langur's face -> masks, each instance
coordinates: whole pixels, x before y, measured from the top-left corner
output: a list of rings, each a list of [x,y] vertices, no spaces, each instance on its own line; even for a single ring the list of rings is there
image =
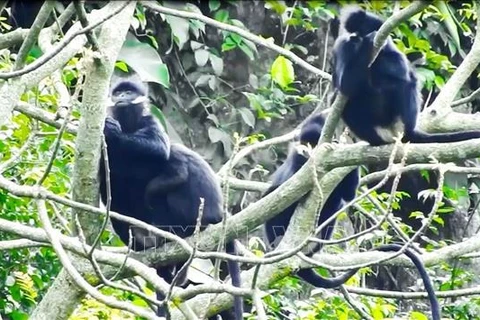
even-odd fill
[[[124,90],[117,90],[112,93],[112,95],[111,99],[115,107],[126,107],[128,106],[137,104],[145,101],[145,97],[137,91],[132,89],[126,89]]]

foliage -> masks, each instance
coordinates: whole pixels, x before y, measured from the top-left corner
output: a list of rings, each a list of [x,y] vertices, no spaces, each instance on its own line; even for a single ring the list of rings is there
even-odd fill
[[[328,85],[295,65],[287,58],[257,45],[232,32],[216,29],[198,21],[150,13],[138,4],[129,34],[119,55],[116,68],[124,72],[136,71],[144,81],[149,81],[152,94],[152,110],[166,128],[171,138],[189,145],[205,156],[215,169],[226,162],[238,145],[244,146],[287,132],[292,129],[312,111],[327,108]],[[205,1],[163,3],[168,7],[201,13],[219,21],[251,31],[296,53],[307,61],[328,71],[326,38],[330,20],[338,14],[338,5],[328,1],[267,1],[249,12],[245,2]],[[420,52],[426,57],[426,63],[416,68],[426,93],[437,94],[469,50],[475,29],[474,5],[470,2],[445,2],[439,1],[401,25],[393,33],[394,43],[405,53]],[[0,251],[0,313],[12,319],[26,319],[60,270],[60,264],[51,248],[30,248]],[[20,184],[35,185],[43,176],[52,153],[57,130],[16,112],[11,122],[0,128],[0,164],[16,156],[26,142],[30,143],[16,161],[1,174],[7,178]],[[295,277],[287,277],[267,289],[263,298],[270,319],[360,319],[360,315],[349,305],[339,291],[312,289]],[[464,176],[452,177],[442,189],[444,198],[426,234],[421,236],[427,250],[439,249],[451,240],[439,238],[454,213],[452,205],[457,206],[470,199],[472,180]],[[354,227],[361,229],[370,226],[372,217],[381,220],[386,210],[402,210],[402,200],[413,199],[430,200],[436,191],[430,187],[413,195],[399,190],[393,194],[378,191],[370,195],[380,203],[378,207],[364,199],[358,205],[371,215],[367,217],[357,210],[343,214],[342,222],[353,220]],[[42,186],[57,194],[68,197],[71,192],[72,167],[74,154],[74,136],[65,133],[51,171]],[[262,180],[284,160],[287,151],[285,146],[276,146],[256,153],[239,164],[232,173],[239,178]],[[396,300],[353,295],[357,303],[375,319],[385,319],[407,313],[408,319],[424,319],[427,307],[423,301],[409,304],[409,313]],[[475,274],[464,264],[448,262],[429,270],[438,290],[456,289],[475,282]],[[11,196],[0,189],[0,214],[2,218],[32,226],[40,226],[34,207],[28,199]],[[22,100],[46,111],[56,113],[59,106],[59,97],[49,78],[22,96]],[[70,319],[131,319],[132,315],[111,309],[88,296]],[[479,314],[480,299],[461,297],[445,303],[443,312],[454,319],[471,319]],[[347,243],[356,248],[368,248],[397,239],[389,222],[383,222],[379,228]],[[81,57],[75,57],[62,69],[62,79],[72,93],[78,84]],[[368,1],[360,4],[386,18],[407,2]],[[257,199],[257,194],[229,190],[229,210],[235,212]],[[392,219],[409,236],[417,232],[410,221],[423,222],[429,213],[417,210],[409,213],[410,222],[397,216]],[[69,217],[68,209],[48,203],[48,211],[56,227],[67,235],[68,231],[57,216]],[[145,301],[133,295],[109,288],[102,288],[102,293],[146,307]],[[16,48],[0,49],[0,71],[11,70]],[[363,286],[367,277],[376,277],[378,269],[366,267],[349,285]],[[472,83],[460,93],[464,97],[479,85],[475,74]],[[29,53],[28,61],[34,61],[40,55],[36,48]],[[5,18],[0,17],[1,31],[10,29]],[[16,238],[0,232],[0,240],[10,240]],[[105,242],[116,241],[107,231]],[[329,249],[338,252],[346,249],[340,245]],[[423,178],[430,182],[429,172],[422,172]],[[78,120],[79,112],[75,107],[74,120]],[[254,309],[248,319],[254,319],[256,314]]]

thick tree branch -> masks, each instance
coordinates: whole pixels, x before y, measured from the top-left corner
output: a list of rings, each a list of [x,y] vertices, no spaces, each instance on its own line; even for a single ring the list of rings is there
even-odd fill
[[[463,61],[442,89],[437,97],[430,107],[426,108],[420,115],[419,120],[419,127],[430,132],[443,132],[465,130],[474,129],[478,130],[480,126],[480,115],[462,114],[453,112],[451,106],[460,89],[476,68],[480,62],[480,20],[477,20],[477,32],[471,49]],[[480,6],[476,6],[477,13],[480,17]]]
[[[92,17],[92,28],[101,23],[107,18],[114,17],[103,24],[99,39],[102,49],[95,61],[91,60],[83,97],[82,114],[76,141],[75,167],[73,181],[73,199],[91,204],[98,204],[98,187],[97,170],[91,170],[98,167],[100,156],[100,148],[105,108],[110,80],[116,58],[125,38],[135,6],[134,0],[117,3],[113,2],[105,7],[109,9],[102,18]],[[75,284],[82,284],[80,288],[68,281],[69,285],[62,287],[53,285],[33,313],[32,319],[52,319],[67,318],[84,294],[83,289],[87,288],[77,278]],[[73,210],[74,219],[78,216],[84,228],[86,228],[87,240],[92,241],[100,231],[98,217],[87,215],[78,210]],[[62,270],[54,282],[65,283],[72,274],[72,270],[68,269],[68,273]],[[74,30],[71,34],[73,40],[64,50],[73,43],[85,44],[85,36],[74,38],[78,33]],[[58,296],[62,296],[62,301],[58,300]],[[87,27],[81,30],[89,31]]]
[[[4,34],[0,34],[0,49],[10,48],[20,43],[22,43],[29,33],[29,29],[25,29],[19,28],[12,31]]]

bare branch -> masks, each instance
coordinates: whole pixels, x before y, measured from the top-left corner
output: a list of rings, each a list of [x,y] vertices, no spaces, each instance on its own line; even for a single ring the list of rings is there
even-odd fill
[[[281,136],[269,139],[250,145],[242,149],[235,155],[233,159],[226,162],[218,172],[217,175],[222,178],[227,173],[229,168],[231,167],[233,168],[238,162],[249,154],[257,150],[264,149],[272,145],[287,142],[294,138],[298,131],[295,130]]]
[[[10,240],[0,241],[0,250],[5,250],[18,249],[36,247],[47,246],[51,246],[47,243],[34,241],[27,239],[19,239],[15,240]]]
[[[9,48],[22,42],[23,42],[29,33],[29,29],[25,29],[19,28],[4,34],[0,34],[0,49],[2,49]]]
[[[428,292],[404,292],[396,291],[378,290],[366,288],[349,286],[344,286],[349,292],[362,295],[369,296],[388,298],[397,299],[423,299],[428,298]],[[439,291],[436,292],[436,296],[439,298],[464,297],[472,295],[480,295],[480,286],[474,286],[476,287],[462,289]]]
[[[17,57],[13,70],[17,70],[23,67],[25,63],[28,53],[31,49],[37,40],[40,33],[55,5],[55,1],[46,1],[42,6],[35,19],[26,38],[25,38],[19,51]]]
[[[43,55],[37,60],[21,70],[9,72],[0,73],[0,79],[7,79],[21,76],[37,69],[46,63],[62,51],[66,47],[77,37],[81,35],[85,34],[89,32],[113,17],[122,11],[132,0],[125,0],[120,7],[117,8],[99,20],[94,22],[89,26],[79,30],[66,35],[66,37],[55,46],[53,50]]]
[[[85,12],[84,4],[83,6],[84,1],[74,1],[73,4],[74,4],[77,15],[81,23],[83,28],[87,28],[89,24],[86,11]],[[86,33],[88,41],[91,44],[94,51],[98,51],[99,49],[98,43],[96,38],[92,31],[93,30],[91,30]]]
[[[176,16],[181,18],[198,20],[217,28],[235,33],[257,44],[272,50],[286,57],[295,63],[307,70],[327,80],[331,81],[331,75],[313,66],[290,51],[283,48],[273,43],[273,41],[264,39],[245,30],[236,26],[223,23],[197,13],[178,10],[173,9],[162,6],[152,1],[141,1],[142,5],[151,10],[160,13]]]
[[[374,40],[374,48],[372,54],[372,59],[370,65],[374,62],[389,35],[393,30],[395,28],[403,22],[407,20],[414,15],[418,13],[430,5],[430,3],[426,1],[415,1],[407,7],[401,10],[394,14],[385,21],[380,28],[377,33]]]

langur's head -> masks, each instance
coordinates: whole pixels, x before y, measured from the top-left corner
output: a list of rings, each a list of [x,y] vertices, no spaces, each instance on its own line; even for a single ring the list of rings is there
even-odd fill
[[[143,107],[144,103],[148,101],[148,92],[147,88],[143,83],[139,81],[135,81],[131,79],[122,79],[117,82],[112,86],[110,96],[111,102],[110,106],[115,107],[130,107],[141,106]]]

